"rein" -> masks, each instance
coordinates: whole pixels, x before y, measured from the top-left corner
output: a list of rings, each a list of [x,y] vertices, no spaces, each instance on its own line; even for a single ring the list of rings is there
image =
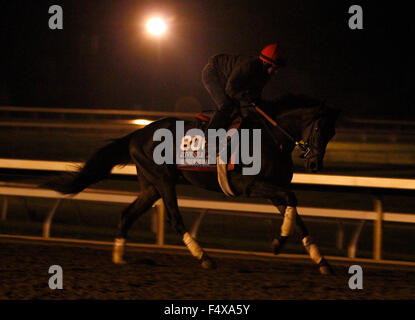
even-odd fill
[[[294,139],[287,131],[277,124],[277,122],[275,121],[265,113],[262,109],[257,106],[253,105],[256,111],[260,114],[269,122],[275,127],[279,129],[284,135],[296,145],[304,152],[305,152],[304,157],[307,157],[311,151],[311,149],[307,142],[306,144],[305,144],[301,142]]]

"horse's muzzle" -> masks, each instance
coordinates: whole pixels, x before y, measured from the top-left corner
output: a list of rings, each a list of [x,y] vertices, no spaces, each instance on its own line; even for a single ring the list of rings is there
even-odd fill
[[[305,164],[305,169],[309,172],[315,173],[323,169],[323,160],[318,158],[319,157],[312,157],[308,159],[306,159]]]

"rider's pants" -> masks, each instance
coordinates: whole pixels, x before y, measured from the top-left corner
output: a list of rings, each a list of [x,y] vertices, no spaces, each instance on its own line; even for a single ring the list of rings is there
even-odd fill
[[[217,110],[211,119],[206,129],[206,134],[208,129],[216,129],[223,128],[227,129],[227,126],[230,125],[231,115],[237,105],[226,93],[225,90],[226,84],[222,77],[220,77],[213,63],[209,62],[202,70],[202,82],[204,86],[209,93],[215,103],[217,107]]]

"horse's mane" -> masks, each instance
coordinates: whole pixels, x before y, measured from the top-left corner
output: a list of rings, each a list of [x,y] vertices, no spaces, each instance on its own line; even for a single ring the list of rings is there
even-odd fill
[[[316,98],[310,97],[304,94],[294,94],[290,93],[282,96],[272,101],[265,102],[264,108],[271,116],[275,117],[277,116],[282,117],[287,116],[292,113],[297,112],[300,110],[310,109],[318,107],[324,105],[323,101]]]

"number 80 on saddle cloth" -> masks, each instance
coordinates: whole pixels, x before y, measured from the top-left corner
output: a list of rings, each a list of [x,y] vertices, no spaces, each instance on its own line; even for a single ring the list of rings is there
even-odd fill
[[[176,167],[181,170],[204,171],[217,171],[217,163],[208,163],[208,153],[205,136],[197,134],[187,134],[182,137],[181,141],[176,153]],[[227,171],[234,170],[239,147],[239,139],[237,139],[237,145],[233,149],[231,154],[227,151]],[[235,133],[240,126],[242,118],[238,117],[232,122],[228,130],[233,128],[237,130],[231,130]],[[206,122],[210,119],[203,115],[198,115],[198,119]],[[231,149],[229,147],[232,135],[228,136],[228,151]],[[216,160],[216,155],[214,159]]]

